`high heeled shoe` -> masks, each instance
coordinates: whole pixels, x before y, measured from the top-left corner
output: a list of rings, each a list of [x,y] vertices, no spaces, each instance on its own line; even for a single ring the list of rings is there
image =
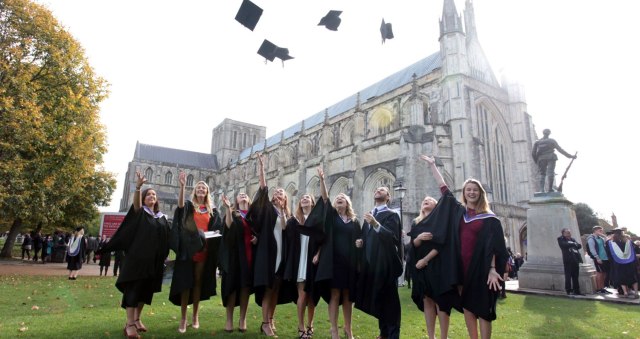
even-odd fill
[[[273,331],[269,322],[262,322],[260,329],[261,334],[263,334],[268,337],[277,338],[278,336],[273,333]],[[265,325],[269,326],[269,328],[273,334],[269,334],[265,331],[264,327]]]
[[[313,326],[307,326],[306,333],[307,334],[307,338],[312,338],[314,333],[314,329]]]
[[[179,329],[178,327],[178,332],[182,334],[185,333],[186,333],[187,324],[186,323],[186,318],[183,323],[183,320],[180,320]],[[184,328],[183,326],[184,323]]]
[[[129,339],[138,339],[141,337],[140,336],[137,331],[135,323],[131,324],[129,324],[125,325],[123,332],[125,337]],[[133,334],[130,334],[130,331],[127,330],[131,328],[133,328]]]

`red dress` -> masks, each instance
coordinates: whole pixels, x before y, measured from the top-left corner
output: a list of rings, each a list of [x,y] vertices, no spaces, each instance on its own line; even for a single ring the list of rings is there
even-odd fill
[[[198,230],[202,230],[204,232],[208,231],[208,226],[210,219],[210,215],[206,209],[206,206],[200,205],[198,210],[194,211],[194,220]],[[192,258],[193,262],[202,262],[206,261],[207,256],[206,241],[205,243],[205,247],[202,251],[196,252]],[[205,213],[198,212],[200,211],[205,211]]]

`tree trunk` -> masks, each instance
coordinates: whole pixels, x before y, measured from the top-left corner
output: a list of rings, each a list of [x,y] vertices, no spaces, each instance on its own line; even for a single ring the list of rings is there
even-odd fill
[[[22,228],[23,224],[21,218],[16,218],[12,224],[10,231],[3,247],[0,253],[0,258],[12,258],[12,252],[15,242],[16,238],[18,234]]]

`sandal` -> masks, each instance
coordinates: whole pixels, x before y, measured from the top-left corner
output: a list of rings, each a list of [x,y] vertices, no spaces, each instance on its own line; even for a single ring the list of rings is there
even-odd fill
[[[300,330],[299,328],[298,333],[299,339],[307,339],[309,338],[307,334],[307,331],[305,330]]]
[[[137,331],[143,332],[147,332],[147,328],[141,323],[140,319],[136,319],[134,323],[135,326]]]
[[[314,333],[314,328],[312,326],[308,326],[307,329],[306,333],[308,338],[312,338]]]
[[[137,331],[137,329],[135,323],[131,324],[127,324],[124,328],[123,332],[125,337],[131,339],[136,339],[140,338],[140,336]],[[135,332],[132,332],[135,334],[129,334],[129,333],[128,329],[131,328],[131,327],[135,329]]]
[[[183,323],[183,320],[180,320],[179,329],[178,327],[178,332],[184,334],[182,333],[186,333],[187,327],[187,325],[186,318]],[[182,325],[184,324],[184,328]]]
[[[274,334],[269,322],[262,322],[260,329],[260,332],[266,336],[268,337],[272,337],[277,338],[277,335]],[[270,327],[269,328],[272,332],[272,334],[271,335],[267,333],[264,329],[265,324],[266,325]]]

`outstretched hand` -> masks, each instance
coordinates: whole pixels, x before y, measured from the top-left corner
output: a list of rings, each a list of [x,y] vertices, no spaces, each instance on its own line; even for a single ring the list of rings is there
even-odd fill
[[[435,157],[431,157],[426,155],[422,155],[419,157],[430,165],[434,165],[435,163]]]
[[[317,167],[317,169],[318,175],[321,180],[324,180],[324,173],[322,167],[318,166],[320,167]]]
[[[145,177],[139,172],[141,171],[136,171],[136,176],[137,180],[136,184],[137,188],[139,188],[147,181]]]
[[[487,285],[488,285],[490,290],[499,291],[500,291],[501,287],[501,283],[499,282],[503,281],[503,278],[497,273],[495,269],[490,269],[488,276]]]
[[[225,196],[227,195],[222,195],[221,198],[223,203],[227,208],[231,208],[231,204],[227,197]]]
[[[180,171],[179,174],[179,179],[180,187],[184,187],[186,184],[186,173],[182,171]]]

